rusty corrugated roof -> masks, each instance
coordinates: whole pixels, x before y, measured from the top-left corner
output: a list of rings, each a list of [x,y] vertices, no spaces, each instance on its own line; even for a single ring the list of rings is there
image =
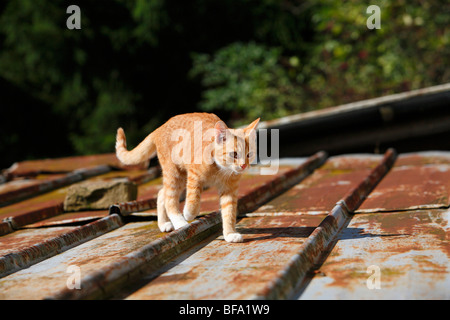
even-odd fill
[[[323,151],[306,158],[283,161],[277,174],[264,176],[251,171],[246,174],[239,189],[239,220],[237,226],[246,241],[237,244],[227,243],[222,237],[217,192],[212,188],[204,191],[202,198],[202,215],[187,226],[167,234],[159,232],[156,222],[156,195],[161,185],[158,168],[120,168],[109,155],[56,159],[54,170],[40,162],[16,164],[0,188],[0,299],[66,299],[107,298],[132,299],[344,299],[450,298],[450,186],[449,182],[450,152],[424,152],[397,155],[393,149],[383,155],[353,154],[328,157]],[[127,177],[138,184],[138,199],[132,202],[116,204],[108,211],[63,212],[62,204],[67,186],[79,180],[110,178]],[[81,289],[70,285],[73,267],[79,270]]]
[[[432,150],[450,150],[450,107],[450,83],[375,98],[308,112],[296,114],[259,123],[258,129],[278,129],[281,141],[279,151],[280,157],[304,157],[324,149],[331,155],[337,155],[347,153],[372,153],[375,149],[379,153],[390,147],[396,148],[400,152],[406,152]]]

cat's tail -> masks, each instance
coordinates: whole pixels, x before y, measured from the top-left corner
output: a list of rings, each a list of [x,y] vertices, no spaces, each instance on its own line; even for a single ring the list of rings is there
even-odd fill
[[[126,141],[126,137],[123,129],[119,128],[117,131],[115,149],[116,147],[116,156],[123,164],[128,165],[134,165],[142,163],[148,160],[156,155],[156,147],[152,139],[152,134],[150,134],[136,147],[130,151],[127,150]]]

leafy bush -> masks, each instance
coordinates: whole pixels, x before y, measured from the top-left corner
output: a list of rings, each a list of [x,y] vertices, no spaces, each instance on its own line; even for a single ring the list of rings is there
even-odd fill
[[[381,10],[381,29],[368,30],[366,20],[369,16],[366,12],[367,4],[354,0],[342,2],[327,0],[321,2],[312,18],[316,32],[316,44],[313,48],[309,59],[301,75],[309,80],[308,89],[311,93],[312,100],[318,98],[316,106],[320,108],[347,102],[444,83],[450,80],[448,65],[450,53],[449,48],[450,33],[448,26],[450,22],[450,15],[443,10],[443,3],[437,0],[415,1],[400,1],[388,0],[378,3]]]
[[[450,80],[449,60],[450,16],[448,12],[449,7],[436,0],[418,1],[394,1],[388,0],[381,2],[381,29],[368,30],[365,22],[369,16],[366,12],[367,4],[356,0],[342,1],[325,0],[312,5],[311,21],[314,31],[314,37],[305,56],[303,51],[279,47],[270,47],[253,43],[235,43],[224,47],[211,54],[198,54],[193,56],[194,65],[192,71],[193,75],[202,75],[203,95],[199,107],[204,110],[238,110],[247,121],[259,114],[266,120],[288,114],[297,113],[408,90],[444,83]]]
[[[450,3],[438,0],[381,0],[376,3],[381,8],[381,30],[368,30],[366,26],[368,3],[359,1],[311,0],[194,0],[190,1],[160,0],[111,0],[105,1],[77,0],[82,16],[82,30],[67,30],[66,25],[68,0],[0,0],[0,83],[8,84],[0,86],[4,116],[0,118],[0,126],[7,129],[0,142],[0,152],[9,156],[0,160],[0,166],[9,166],[11,162],[26,158],[109,152],[113,152],[115,131],[118,126],[125,127],[130,148],[164,121],[175,114],[204,110],[218,113],[228,122],[227,116],[241,123],[260,117],[264,120],[397,92],[450,82],[449,56],[450,20]],[[46,148],[35,146],[37,130],[41,136],[46,132]],[[33,126],[24,124],[23,115],[33,116]]]
[[[217,109],[222,109],[244,115],[249,119],[253,119],[262,115],[276,117],[284,116],[293,111],[298,111],[301,107],[302,93],[296,89],[286,69],[280,65],[281,48],[271,48],[251,42],[246,44],[237,42],[218,50],[213,56],[206,54],[193,54],[193,68],[191,72],[191,76],[202,76],[202,85],[208,89],[204,91],[203,99],[200,103],[200,108],[206,111],[213,111]]]
[[[61,0],[24,0],[18,1],[12,0],[2,4],[3,10],[0,16],[0,76],[45,104],[66,123],[67,132],[60,132],[56,134],[66,135],[76,153],[83,154],[109,152],[113,152],[114,148],[115,132],[118,126],[128,126],[128,135],[133,139],[148,133],[142,130],[148,122],[139,117],[137,105],[148,84],[136,78],[135,73],[145,69],[145,63],[135,64],[138,50],[146,49],[150,50],[157,45],[157,28],[164,23],[164,15],[159,13],[161,0],[147,0],[81,1],[77,2],[81,8],[81,30],[70,30],[66,28],[66,9],[69,3]],[[155,22],[154,15],[158,15],[161,21]],[[150,10],[153,15],[146,15]],[[141,58],[141,62],[149,59]]]

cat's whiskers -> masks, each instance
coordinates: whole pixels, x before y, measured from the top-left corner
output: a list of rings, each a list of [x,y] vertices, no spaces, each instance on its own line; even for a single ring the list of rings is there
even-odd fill
[[[227,180],[231,179],[230,178],[233,174],[234,173],[233,170],[227,168],[221,167],[220,166],[220,170],[218,171],[218,175],[219,173],[221,179]]]

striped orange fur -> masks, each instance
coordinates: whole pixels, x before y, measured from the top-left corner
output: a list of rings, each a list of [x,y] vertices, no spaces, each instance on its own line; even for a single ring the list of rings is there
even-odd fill
[[[243,238],[235,229],[237,210],[237,193],[240,179],[242,174],[256,158],[256,128],[259,118],[244,129],[231,129],[216,115],[208,113],[190,113],[173,117],[146,137],[137,147],[129,152],[126,147],[126,137],[122,128],[118,128],[116,140],[116,155],[121,162],[127,165],[138,164],[146,161],[157,154],[163,172],[163,188],[159,191],[157,200],[158,224],[161,231],[166,232],[185,226],[200,213],[200,196],[204,186],[216,186],[219,192],[222,217],[224,238],[229,242],[242,242]],[[179,197],[186,188],[186,198],[183,213],[179,211]]]

